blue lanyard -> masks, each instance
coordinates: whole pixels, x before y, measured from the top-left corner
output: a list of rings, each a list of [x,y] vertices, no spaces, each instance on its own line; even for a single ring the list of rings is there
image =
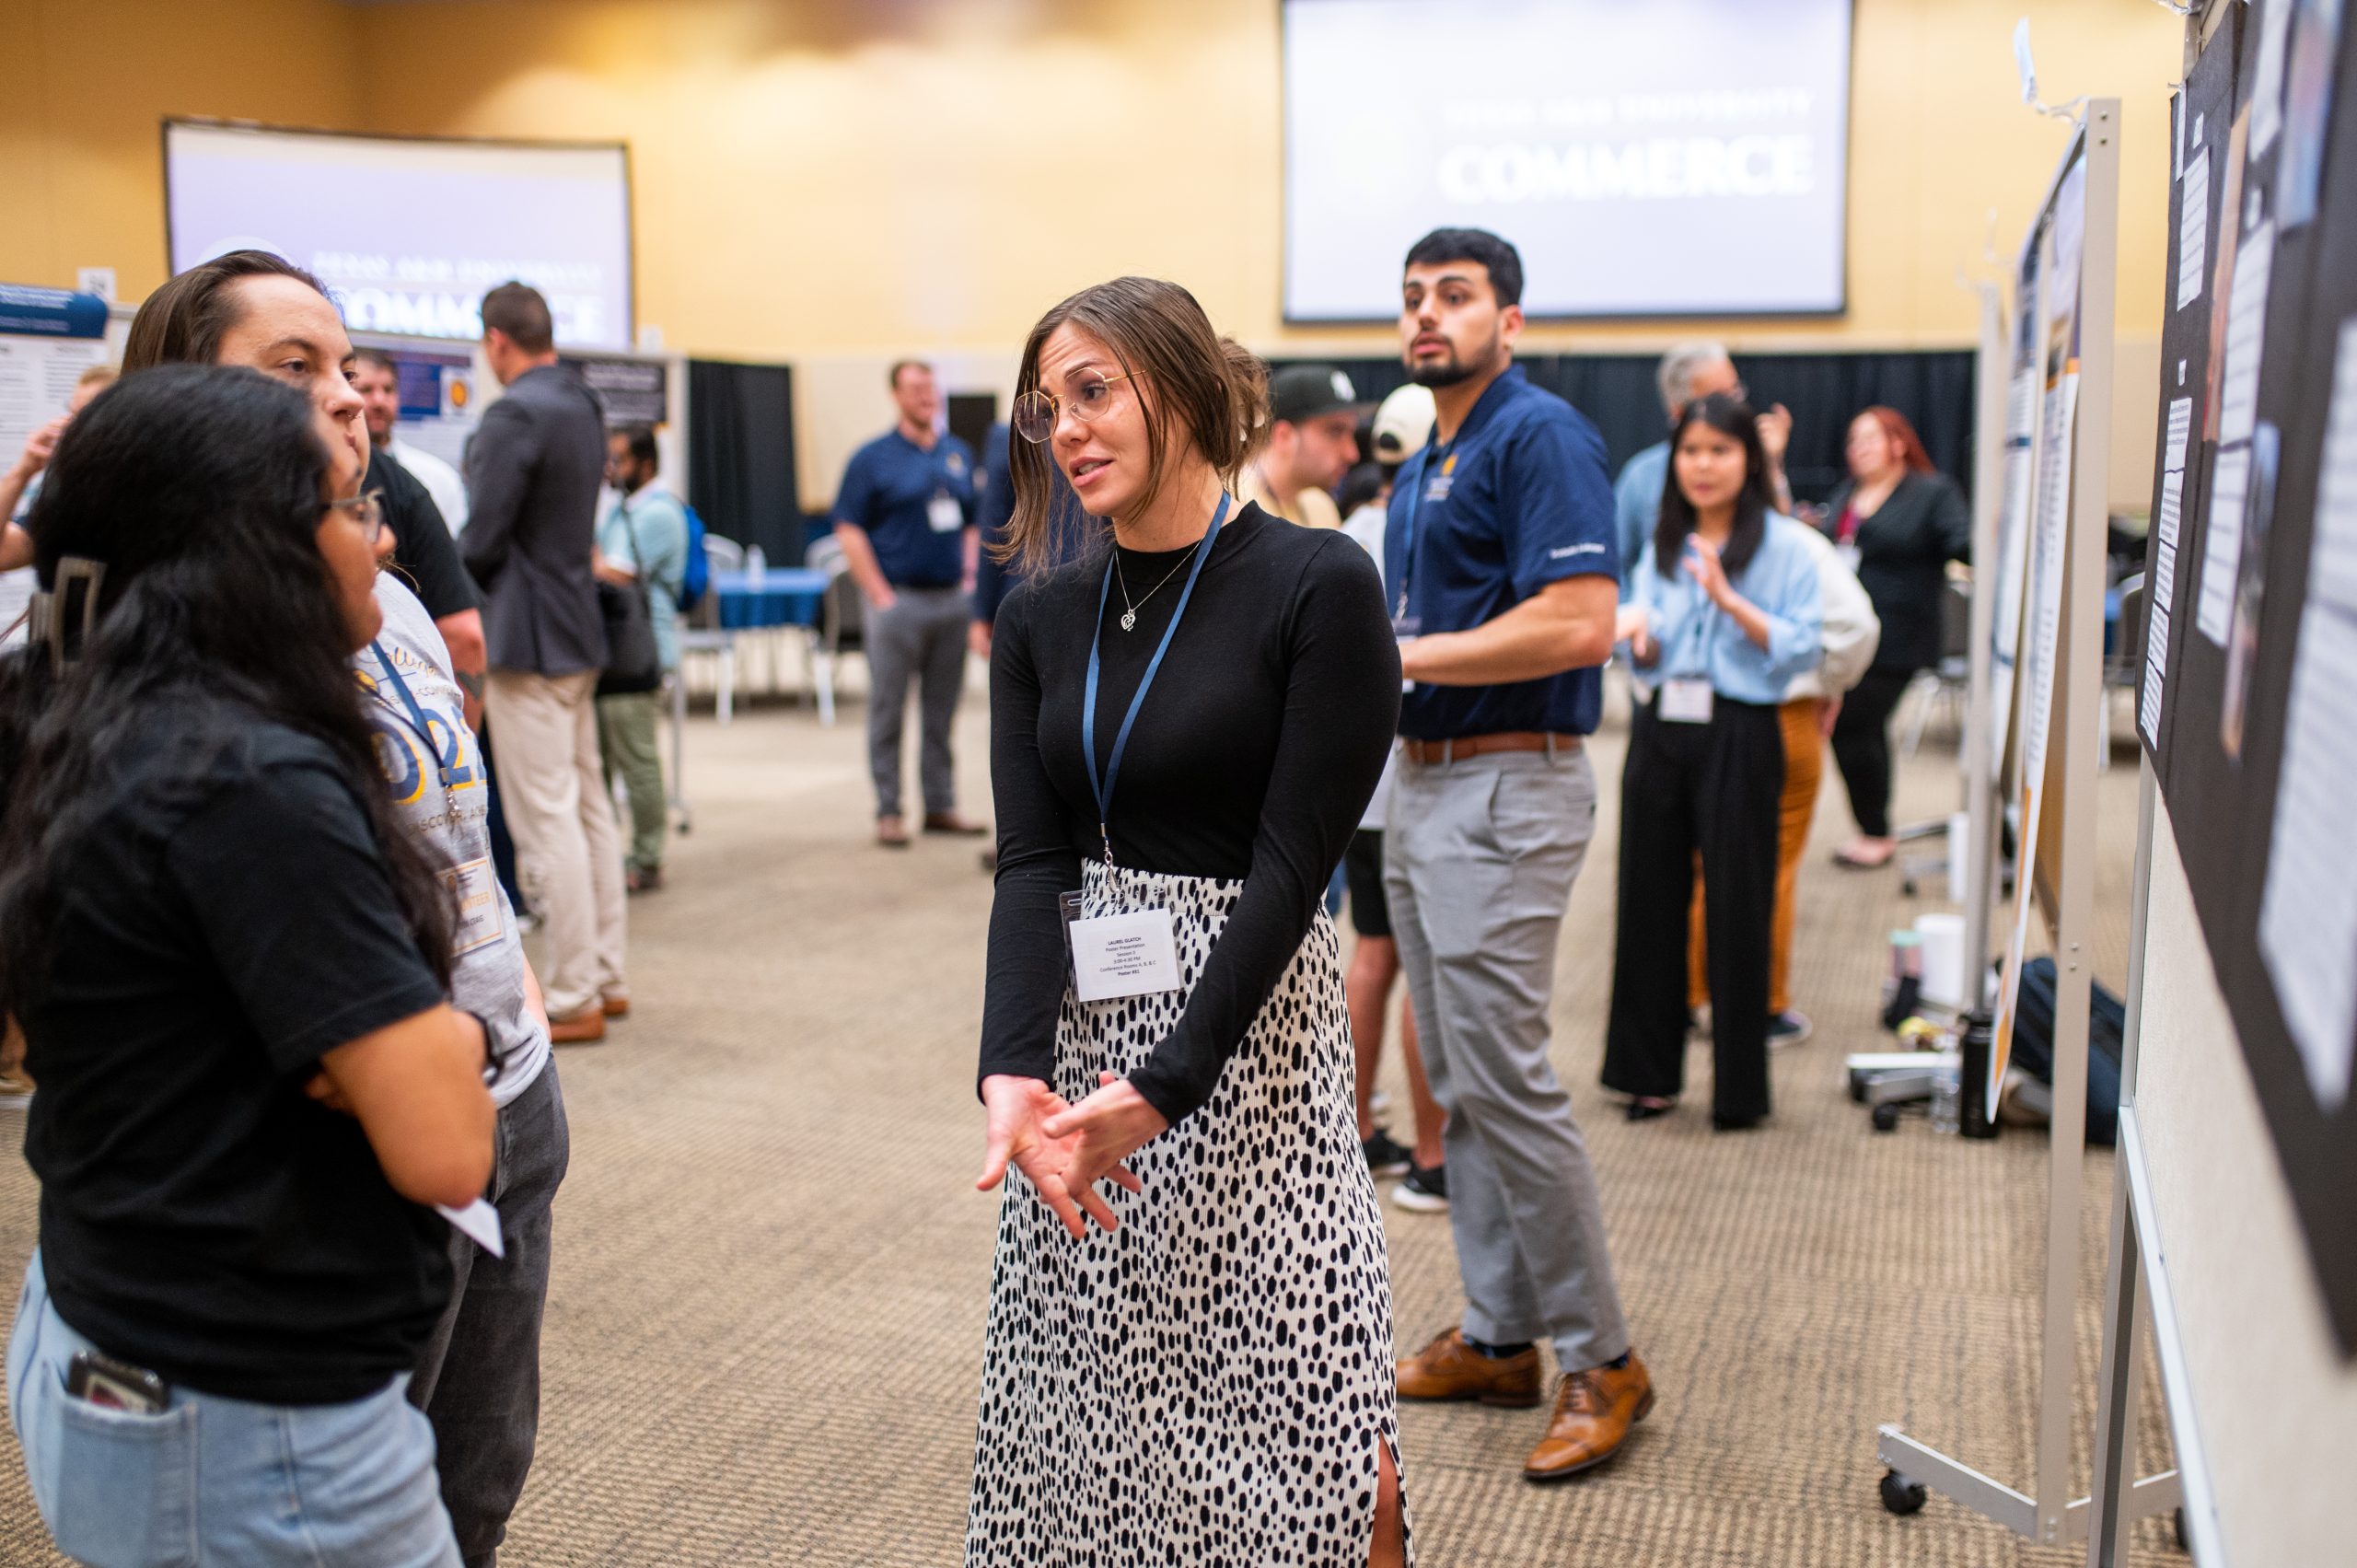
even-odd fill
[[[1128,740],[1146,696],[1153,684],[1231,504],[1231,497],[1224,494],[1206,533],[1195,551],[1195,557],[1170,621],[1130,703],[1101,778],[1098,770],[1094,738],[1100,675],[1100,644],[1116,561],[1109,559],[1100,591],[1099,614],[1089,651],[1084,694],[1083,730],[1084,761],[1098,808],[1107,865],[1114,863],[1109,837],[1109,807]]]
[[[439,781],[446,790],[451,785],[454,772],[444,759],[435,741],[428,718],[380,642],[372,640],[371,649],[411,716],[429,755],[435,761]]]
[[[1665,673],[1664,679],[1710,679],[1713,649],[1718,626],[1718,606],[1702,594],[1698,579],[1683,562],[1684,547],[1681,543],[1681,558],[1677,579],[1683,582],[1689,612],[1680,624],[1680,652],[1690,646],[1699,648],[1700,668],[1680,675],[1673,669]]]
[[[1403,519],[1402,542],[1402,562],[1395,613],[1395,623],[1403,622],[1409,614],[1411,587],[1415,563],[1416,527],[1432,458],[1437,453],[1445,454],[1451,443],[1429,443],[1415,458],[1414,476],[1410,491],[1410,505]]]

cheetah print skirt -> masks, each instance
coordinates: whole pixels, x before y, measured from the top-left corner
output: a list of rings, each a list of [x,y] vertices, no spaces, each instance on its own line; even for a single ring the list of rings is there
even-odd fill
[[[1190,1568],[1363,1568],[1371,1547],[1380,1445],[1397,1458],[1391,1296],[1378,1201],[1355,1135],[1353,1054],[1336,931],[1322,912],[1204,1106],[1132,1157],[1143,1192],[1110,1191],[1120,1227],[1074,1243],[1019,1173],[1009,1170],[996,1250],[966,1555],[968,1568],[1099,1568],[1183,1563]],[[1182,985],[1175,993],[1083,1005],[1068,991],[1057,1028],[1057,1091],[1075,1103],[1097,1086],[1099,1070],[1125,1073],[1141,1064],[1175,1026],[1242,884],[1112,869],[1090,861],[1086,889],[1090,913],[1161,907],[1172,911]]]

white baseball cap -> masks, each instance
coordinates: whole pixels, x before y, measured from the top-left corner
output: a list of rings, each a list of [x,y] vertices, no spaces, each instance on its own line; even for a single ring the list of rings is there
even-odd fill
[[[1372,429],[1373,456],[1378,462],[1396,465],[1412,457],[1425,446],[1436,417],[1434,397],[1428,388],[1410,382],[1394,390],[1383,400],[1376,413]]]

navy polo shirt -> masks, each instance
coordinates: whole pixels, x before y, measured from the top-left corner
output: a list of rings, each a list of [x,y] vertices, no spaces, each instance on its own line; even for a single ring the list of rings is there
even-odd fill
[[[1430,444],[1404,468],[1394,487],[1386,529],[1386,579],[1395,598],[1406,595],[1406,633],[1469,631],[1492,621],[1554,582],[1581,575],[1619,578],[1615,510],[1603,439],[1591,423],[1557,396],[1531,385],[1515,366],[1486,389],[1452,441]],[[1406,737],[1433,740],[1508,731],[1592,733],[1601,717],[1601,671],[1588,667],[1538,679],[1482,688],[1417,684],[1403,699],[1399,730]]]
[[[832,516],[857,526],[867,533],[885,579],[895,587],[958,587],[965,572],[961,531],[974,523],[976,463],[970,448],[958,437],[944,435],[928,452],[895,429],[858,448],[847,467]],[[940,495],[956,503],[957,517],[946,527],[937,526],[934,502]]]

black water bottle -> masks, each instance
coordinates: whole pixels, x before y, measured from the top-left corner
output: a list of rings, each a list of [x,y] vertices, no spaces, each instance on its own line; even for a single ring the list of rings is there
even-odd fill
[[[1999,1127],[1989,1079],[1993,1043],[1993,1020],[1989,1013],[1978,1010],[1965,1016],[1960,1041],[1959,1131],[1964,1137],[1990,1139],[1998,1136]]]

